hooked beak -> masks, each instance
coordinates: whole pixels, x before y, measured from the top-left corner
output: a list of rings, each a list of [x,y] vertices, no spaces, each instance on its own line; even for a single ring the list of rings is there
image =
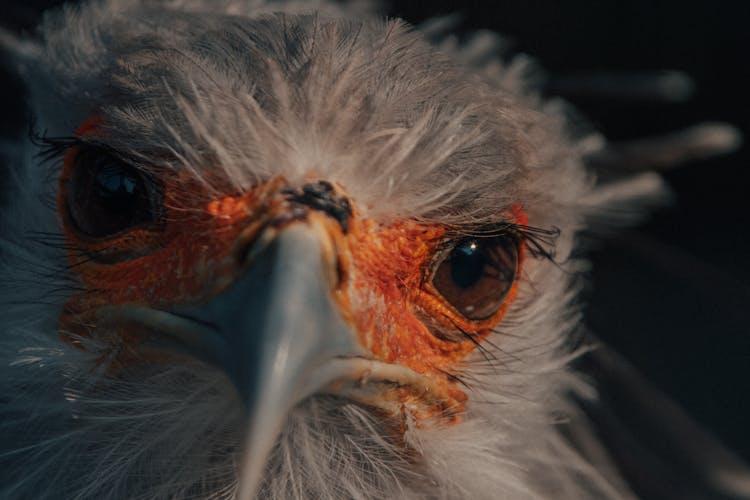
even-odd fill
[[[238,499],[252,498],[259,486],[268,457],[290,410],[302,400],[315,393],[340,391],[330,388],[335,381],[355,379],[364,352],[351,328],[345,323],[334,300],[330,269],[335,269],[334,257],[324,250],[326,231],[316,224],[298,223],[279,230],[268,229],[248,251],[248,268],[229,287],[206,303],[180,307],[168,312],[143,307],[109,310],[109,316],[141,323],[162,334],[151,348],[159,351],[174,350],[175,345],[165,345],[164,341],[177,343],[180,349],[219,367],[228,374],[245,405],[248,421],[245,440],[245,457],[241,465]]]
[[[221,349],[212,354],[214,361],[229,375],[246,406],[248,422],[238,498],[246,499],[253,496],[260,482],[267,459],[289,411],[306,397],[323,390],[342,375],[331,360],[361,356],[363,352],[350,328],[345,324],[332,297],[331,282],[325,268],[326,257],[315,229],[303,224],[295,224],[281,231],[261,248],[252,248],[250,267],[232,286],[206,304],[182,312],[215,330],[220,340]]]

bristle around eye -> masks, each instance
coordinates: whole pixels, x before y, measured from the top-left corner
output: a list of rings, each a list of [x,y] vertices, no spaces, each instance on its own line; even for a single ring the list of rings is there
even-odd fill
[[[139,168],[139,161],[134,156],[133,152],[125,153],[119,150],[101,139],[96,137],[78,136],[77,135],[53,137],[47,136],[45,132],[40,132],[31,125],[28,135],[30,143],[39,148],[35,155],[41,164],[51,164],[57,166],[57,162],[62,160],[66,153],[74,148],[84,149],[114,156],[128,162],[136,168]]]
[[[82,138],[73,136],[53,137],[48,137],[45,133],[41,133],[35,130],[32,125],[29,131],[29,139],[32,144],[40,148],[35,156],[43,163],[48,163],[62,158],[67,151],[74,147],[79,146],[85,143]]]
[[[527,251],[535,258],[540,258],[555,262],[555,255],[556,241],[561,232],[559,228],[555,227],[548,229],[541,228],[523,225],[513,225],[512,230],[523,237]]]
[[[472,227],[450,228],[448,234],[450,238],[470,237],[483,238],[492,238],[507,234],[514,235],[522,240],[528,252],[532,257],[555,261],[555,251],[557,239],[561,233],[560,229],[556,227],[544,228],[515,223],[506,221],[490,225],[483,225]]]

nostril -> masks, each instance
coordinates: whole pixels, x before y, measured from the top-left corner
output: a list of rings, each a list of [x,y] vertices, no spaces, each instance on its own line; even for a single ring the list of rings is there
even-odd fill
[[[330,182],[323,180],[318,181],[305,184],[299,188],[290,188],[282,191],[289,202],[309,207],[322,212],[336,220],[340,224],[342,231],[346,234],[349,228],[349,220],[352,215],[351,203],[347,197],[338,193],[334,187]]]

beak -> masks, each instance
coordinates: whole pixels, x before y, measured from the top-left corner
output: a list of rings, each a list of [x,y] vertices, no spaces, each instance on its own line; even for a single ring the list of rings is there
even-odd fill
[[[350,328],[343,320],[333,299],[329,268],[335,268],[330,255],[326,255],[320,235],[324,229],[300,222],[264,237],[249,250],[249,267],[231,286],[206,304],[179,309],[170,314],[165,329],[193,350],[200,349],[202,357],[223,369],[230,377],[246,407],[248,422],[238,498],[250,498],[256,493],[269,455],[291,409],[306,397],[324,390],[343,375],[340,359],[362,356],[363,352]]]

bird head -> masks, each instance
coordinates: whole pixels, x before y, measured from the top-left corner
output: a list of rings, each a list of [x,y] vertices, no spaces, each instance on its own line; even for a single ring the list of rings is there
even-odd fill
[[[179,362],[171,358],[192,355],[228,373],[248,410],[251,425],[248,435],[250,485],[256,484],[287,411],[313,394],[329,393],[375,409],[404,432],[408,425],[423,426],[458,423],[467,397],[458,376],[453,374],[498,324],[514,299],[528,231],[521,206],[508,207],[491,226],[467,229],[427,220],[367,217],[341,186],[306,172],[294,184],[280,175],[237,188],[225,174],[185,172],[181,169],[140,169],[101,146],[106,139],[96,131],[103,126],[98,118],[80,128],[65,155],[58,191],[58,212],[62,218],[69,265],[84,287],[63,305],[59,328],[62,340],[82,347],[87,337],[102,341],[106,347],[97,354],[112,378],[138,364]]]
[[[71,496],[182,497],[410,497],[431,488],[436,497],[478,497],[500,488],[509,495],[545,494],[562,486],[584,495],[613,489],[566,441],[554,424],[571,407],[566,392],[581,386],[566,368],[576,324],[574,234],[602,204],[658,191],[658,177],[644,174],[619,191],[597,189],[581,158],[593,141],[568,132],[563,105],[542,101],[523,80],[525,63],[474,65],[470,55],[451,45],[435,46],[401,21],[384,21],[341,6],[322,5],[315,15],[289,3],[163,3],[112,0],[66,9],[47,18],[36,39],[11,43],[42,135],[19,157],[22,188],[6,222],[6,275],[17,283],[33,278],[34,286],[19,292],[28,303],[5,307],[8,334],[3,349],[14,369],[6,384],[35,388],[14,394],[14,422],[31,407],[44,437],[19,434],[18,454],[59,479]],[[49,478],[36,483],[23,476],[11,488],[51,495]],[[39,192],[57,201],[39,203]]]

